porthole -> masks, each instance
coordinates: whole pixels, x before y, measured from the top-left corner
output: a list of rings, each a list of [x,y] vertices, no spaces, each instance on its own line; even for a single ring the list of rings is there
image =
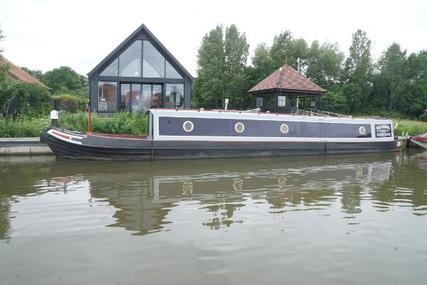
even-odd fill
[[[280,126],[280,130],[282,134],[287,134],[289,131],[289,126],[286,124],[281,124]]]
[[[244,124],[240,122],[239,122],[235,124],[234,128],[237,133],[243,133],[245,129]]]
[[[362,126],[359,128],[359,134],[363,136],[366,135],[366,128]]]
[[[194,124],[190,121],[185,121],[183,124],[183,130],[186,132],[192,132],[194,128]]]

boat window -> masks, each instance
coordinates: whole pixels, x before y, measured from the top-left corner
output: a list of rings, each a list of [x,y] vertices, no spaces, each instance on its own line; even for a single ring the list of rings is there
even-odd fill
[[[194,128],[194,124],[190,121],[185,121],[183,124],[183,128],[185,132],[192,132]]]
[[[165,78],[165,59],[155,47],[148,41],[143,41],[143,77],[150,78]]]
[[[117,82],[98,81],[98,109],[99,111],[108,112],[115,112],[117,109]]]
[[[359,128],[359,134],[363,136],[366,135],[366,128],[362,126]]]
[[[184,106],[184,85],[182,84],[166,84],[165,97],[164,107],[167,108],[183,108]]]
[[[141,63],[142,45],[140,40],[137,40],[122,53],[119,57],[119,75],[126,77],[141,77]]]
[[[112,63],[103,70],[100,74],[100,76],[118,76],[118,69],[119,71],[118,64],[118,59],[116,58]]]
[[[280,130],[283,134],[287,134],[289,131],[289,126],[286,124],[281,124],[280,129]]]
[[[235,128],[234,126],[236,132],[239,133],[243,133],[245,129],[244,124],[240,122],[239,122],[235,124]]]

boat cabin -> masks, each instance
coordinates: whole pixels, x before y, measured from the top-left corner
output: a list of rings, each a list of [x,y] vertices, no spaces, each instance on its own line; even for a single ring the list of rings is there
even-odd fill
[[[193,77],[148,29],[145,25],[142,25],[127,38],[92,70],[88,73],[91,110],[100,113],[112,113],[120,111],[145,112],[151,108],[169,108],[186,109],[191,107],[191,90]]]

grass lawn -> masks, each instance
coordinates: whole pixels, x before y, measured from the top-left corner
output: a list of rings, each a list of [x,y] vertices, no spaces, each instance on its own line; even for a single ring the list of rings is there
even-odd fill
[[[393,119],[393,122],[395,126],[398,122],[398,125],[396,129],[395,128],[395,133],[397,136],[401,136],[403,132],[404,134],[408,133],[408,135],[412,136],[422,134],[427,132],[427,122],[418,121],[406,120]]]

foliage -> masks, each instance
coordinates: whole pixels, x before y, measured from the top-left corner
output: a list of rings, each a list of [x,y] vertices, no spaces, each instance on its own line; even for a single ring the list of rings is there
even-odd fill
[[[49,126],[49,118],[22,118],[15,120],[8,120],[4,118],[0,117],[0,137],[35,137],[40,136],[43,131]]]
[[[218,26],[205,35],[198,53],[198,76],[194,83],[193,90],[193,102],[196,107],[213,108],[222,108],[225,98],[230,98],[230,107],[237,108],[243,108],[247,103],[247,97],[244,88],[244,69],[247,61],[249,45],[247,43],[245,35],[240,33],[235,25],[231,25],[224,30],[222,26]]]
[[[427,122],[427,113],[423,113],[425,114],[420,115],[419,120],[425,122]]]
[[[73,113],[80,111],[84,111],[87,103],[83,98],[74,96],[69,94],[60,94],[52,97],[52,107],[56,110],[65,111]]]
[[[94,132],[120,134],[142,135],[147,133],[148,127],[148,119],[145,115],[138,113],[121,112],[109,117],[101,116],[96,114],[92,114],[92,129]],[[33,118],[25,117],[12,121],[0,117],[0,137],[33,137],[40,136],[43,131],[50,125],[50,120],[46,117],[42,118]],[[88,114],[81,112],[79,113],[60,113],[59,120],[60,127],[76,131],[85,132],[87,131],[88,123]]]
[[[85,95],[87,86],[87,79],[83,76],[79,75],[79,74],[69,67],[65,66],[61,66],[45,73],[42,77],[42,82],[51,88],[53,93],[62,93],[60,92],[68,93],[72,93],[77,94],[82,96]]]
[[[91,123],[93,132],[117,134],[123,134],[142,135],[147,133],[148,127],[148,120],[147,116],[140,113],[120,112],[109,117],[92,114],[91,119]],[[81,112],[74,114],[62,114],[59,118],[59,123],[61,127],[75,131],[86,132],[88,128],[88,114]]]
[[[39,85],[18,81],[13,81],[6,84],[0,84],[0,109],[3,117],[15,119],[23,115],[32,117],[36,117],[41,114],[45,114],[49,110],[50,96],[46,88]]]
[[[350,55],[346,60],[343,72],[344,94],[346,96],[349,109],[351,113],[356,113],[361,111],[367,101],[372,90],[372,77],[373,69],[370,51],[371,47],[371,42],[368,38],[366,32],[358,30],[352,35],[352,43],[349,49]]]

